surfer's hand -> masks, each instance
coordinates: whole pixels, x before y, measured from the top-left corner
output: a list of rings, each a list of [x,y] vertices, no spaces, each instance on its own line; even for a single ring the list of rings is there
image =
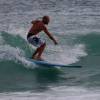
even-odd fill
[[[56,41],[54,41],[54,44],[57,45],[59,43]]]

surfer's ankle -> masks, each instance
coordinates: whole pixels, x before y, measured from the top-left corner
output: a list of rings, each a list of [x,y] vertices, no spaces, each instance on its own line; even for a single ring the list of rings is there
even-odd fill
[[[32,56],[32,59],[38,59],[34,56]]]
[[[39,57],[38,56],[37,60],[45,60],[43,58]]]

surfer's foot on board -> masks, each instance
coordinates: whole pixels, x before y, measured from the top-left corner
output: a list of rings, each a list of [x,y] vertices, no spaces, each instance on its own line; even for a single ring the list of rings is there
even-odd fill
[[[41,58],[37,58],[37,60],[43,61],[45,59]]]
[[[43,61],[44,59],[40,57],[39,58],[37,57],[32,57],[32,59],[37,60]]]

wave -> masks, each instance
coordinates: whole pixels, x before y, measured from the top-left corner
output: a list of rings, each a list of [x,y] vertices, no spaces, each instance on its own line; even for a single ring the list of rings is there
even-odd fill
[[[30,79],[32,79],[37,83],[34,77],[38,77],[39,85],[40,83],[41,82],[46,83],[47,81],[53,83],[60,81],[64,82],[59,84],[68,85],[83,85],[88,86],[99,85],[100,83],[98,79],[100,75],[99,74],[99,67],[100,63],[98,58],[100,58],[99,53],[99,36],[100,38],[99,34],[91,34],[76,36],[74,38],[66,36],[66,37],[62,38],[60,46],[55,47],[50,44],[48,44],[48,47],[47,47],[45,52],[44,55],[46,58],[48,60],[56,62],[58,61],[59,63],[64,62],[67,64],[71,64],[73,65],[77,64],[78,65],[82,65],[83,67],[84,68],[75,70],[71,69],[66,69],[68,70],[62,69],[62,70],[64,74],[64,77],[62,73],[59,73],[59,71],[54,69],[40,69],[42,68],[32,64],[27,59],[33,53],[35,49],[28,44],[27,41],[20,36],[18,35],[13,35],[6,32],[1,32],[0,35],[0,75],[1,80],[3,79],[4,81],[1,81],[2,83],[0,87],[4,86],[3,87],[1,90],[3,89],[4,90],[8,87],[4,85],[5,80],[7,80],[7,84],[11,84],[15,81],[17,85],[20,85],[20,88],[19,88],[14,85],[11,85],[13,86],[8,88],[12,89],[15,88],[19,90],[20,89],[23,87],[24,88],[21,84],[21,82],[24,84],[23,82],[28,80],[32,83],[29,88],[29,84],[26,83],[25,89],[30,89],[32,88],[32,84],[36,84]],[[20,82],[17,82],[17,80],[18,78],[19,81],[21,76],[21,78],[23,77],[24,79]],[[54,75],[51,79],[51,74]],[[26,68],[30,69],[31,70],[26,70]],[[68,77],[68,78],[66,81],[66,77]],[[60,38],[59,34],[58,37],[59,38]],[[11,80],[10,78],[12,78],[12,82]],[[16,77],[17,79],[14,79]],[[88,79],[88,84],[87,82]]]
[[[93,33],[94,32],[91,33],[86,35],[82,35],[78,36],[77,40],[75,40],[79,43],[81,43],[85,44],[87,52],[89,53],[87,54],[93,54],[100,55],[100,51],[99,53],[100,49],[100,45],[99,47],[100,39],[100,34],[95,32]]]
[[[30,57],[34,51],[34,50],[36,50],[31,47],[30,46],[25,39],[24,40],[21,36],[17,35],[13,35],[6,32],[2,32],[1,34],[1,38],[2,37],[4,42],[2,42],[4,43],[0,45],[1,58],[12,59],[12,60],[15,59],[21,59],[21,57],[24,58]],[[73,46],[71,46],[68,44],[60,45],[56,47],[52,46],[49,44],[47,48],[46,53],[43,55],[47,56],[45,57],[51,61],[59,62],[59,60],[61,64],[61,62],[64,63],[69,64],[75,62],[79,60],[78,58],[81,56],[85,56],[87,54],[84,51],[84,45],[80,44],[77,44]],[[66,39],[62,40],[62,43],[65,41],[68,42],[65,40]],[[70,59],[68,59],[69,57],[70,55]],[[55,55],[55,59],[54,57]]]
[[[58,35],[58,39],[60,40],[60,45],[54,47],[54,46],[50,44],[52,43],[48,43],[48,45],[46,49],[44,54],[43,54],[46,58],[46,59],[51,61],[52,62],[57,62],[69,64],[76,63],[82,59],[80,58],[88,58],[89,56],[93,56],[90,58],[95,58],[93,57],[97,55],[99,56],[100,47],[99,46],[100,39],[100,35],[93,33],[95,34],[90,33],[92,34],[82,35],[74,36],[74,39],[73,36],[67,36],[65,37]],[[0,59],[5,60],[19,61],[24,63],[26,59],[27,58],[31,57],[31,56],[35,49],[27,43],[28,42],[19,35],[13,35],[6,32],[1,32],[0,35]]]

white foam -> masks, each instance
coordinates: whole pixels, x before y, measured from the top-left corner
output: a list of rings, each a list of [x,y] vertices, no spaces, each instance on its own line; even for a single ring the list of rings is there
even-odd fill
[[[7,32],[14,35],[20,35],[22,38],[26,39],[27,30],[23,27],[20,25],[16,24],[16,25],[12,23],[13,24],[10,24],[8,29]]]
[[[67,46],[69,45],[64,46],[66,45],[56,47],[52,46],[48,47],[48,51],[52,50],[50,51],[54,51],[52,52],[54,53],[50,52],[50,56],[49,53],[47,56],[47,54],[44,56],[48,57],[46,58],[53,62],[58,63],[62,64],[61,63],[65,64],[63,63],[68,64],[74,63],[78,61],[79,61],[80,57],[86,56],[87,54],[85,51],[85,45],[81,44],[77,44],[73,46]]]
[[[100,100],[100,92],[99,88],[98,90],[93,89],[92,91],[90,88],[90,90],[86,88],[72,86],[72,87],[65,86],[61,86],[59,87],[51,87],[51,89],[47,91],[41,92],[37,92],[35,93],[30,91],[24,92],[14,92],[4,93],[0,93],[0,100]]]
[[[8,45],[4,45],[2,46],[1,44],[0,49],[0,60],[12,60],[17,63],[22,63],[22,64],[26,66],[24,67],[31,68],[35,68],[33,66],[35,65],[33,64],[29,61],[26,59],[24,55],[25,55],[23,50],[20,49],[16,47],[12,47]],[[31,67],[31,65],[32,65],[32,66]]]

